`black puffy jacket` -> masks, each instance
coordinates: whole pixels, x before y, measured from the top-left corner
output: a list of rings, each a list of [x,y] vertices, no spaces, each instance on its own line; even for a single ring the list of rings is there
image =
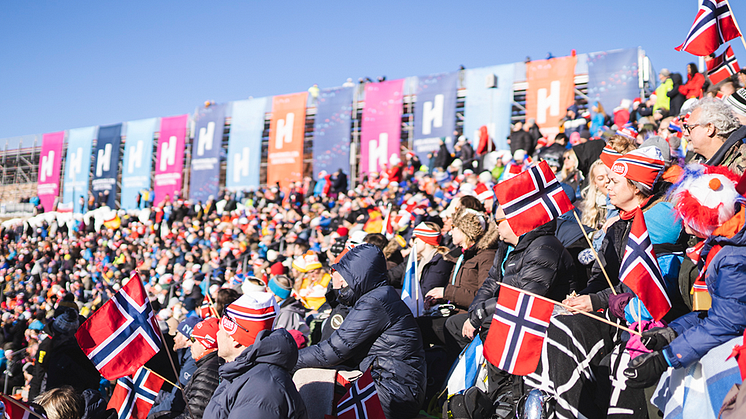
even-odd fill
[[[217,351],[214,351],[206,355],[196,362],[197,368],[184,390],[184,397],[188,406],[179,418],[188,418],[201,419],[213,393],[218,386],[219,382],[219,375],[218,371],[220,358],[217,355]]]
[[[488,276],[478,291],[469,309],[471,323],[475,327],[481,326],[484,321],[491,319],[499,289],[499,284],[503,283],[550,298],[556,301],[562,301],[569,292],[570,284],[574,275],[574,267],[572,257],[554,234],[557,223],[553,220],[527,233],[521,237],[513,250],[505,257],[508,247],[506,243],[501,241]]]
[[[381,251],[374,245],[364,244],[351,249],[333,268],[340,273],[350,288],[339,291],[341,296],[347,290],[351,295],[346,300],[352,307],[339,328],[327,339],[318,344],[301,350],[296,368],[317,367],[332,367],[351,359],[357,360],[358,369],[363,372],[370,368],[384,412],[389,419],[411,418],[417,415],[424,400],[426,381],[426,366],[421,335],[412,313],[393,287],[386,285],[386,261]]]
[[[254,343],[246,349],[232,362],[227,362],[219,368],[220,382],[204,412],[204,419],[236,419],[240,418],[285,419],[307,419],[306,407],[291,378],[290,371],[296,363],[298,351],[293,337],[284,329],[278,329],[271,332],[263,331],[258,334]]]
[[[421,272],[420,282],[422,295],[426,295],[433,288],[446,286],[450,278],[454,263],[445,259],[440,253],[435,253],[429,261],[427,261]],[[390,285],[401,288],[403,280],[408,264],[408,260],[406,260],[395,267],[388,270],[387,274]],[[422,264],[422,261],[417,262]]]

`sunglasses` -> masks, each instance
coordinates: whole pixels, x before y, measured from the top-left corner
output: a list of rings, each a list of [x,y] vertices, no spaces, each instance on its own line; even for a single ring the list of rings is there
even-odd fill
[[[502,222],[507,220],[507,217],[499,217],[501,218],[496,218],[495,221],[497,225],[498,225]]]

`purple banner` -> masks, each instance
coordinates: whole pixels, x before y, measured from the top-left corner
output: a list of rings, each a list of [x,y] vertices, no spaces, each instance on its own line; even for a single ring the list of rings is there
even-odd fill
[[[419,77],[414,117],[415,127],[413,142],[413,150],[419,157],[422,162],[428,162],[427,154],[439,150],[441,140],[446,142],[449,149],[453,150],[453,134],[455,127],[455,115],[459,72],[452,72]]]
[[[225,119],[226,104],[219,104],[200,109],[195,116],[195,125],[194,140],[192,146],[191,170],[189,195],[192,200],[196,202],[206,203],[211,196],[216,199],[220,189],[219,181],[220,177],[220,155]]]
[[[340,87],[342,88],[326,89],[321,91],[319,95],[314,127],[313,171],[315,179],[322,169],[330,173],[341,170],[350,175],[349,163],[352,103],[355,87]]]
[[[400,157],[401,122],[402,112],[404,79],[395,80],[376,83],[368,83],[365,88],[365,102],[363,112],[361,139],[360,166],[360,173],[379,172],[385,169],[392,156]]]
[[[38,174],[37,194],[45,211],[52,211],[54,208],[55,201],[59,195],[60,177],[60,170],[65,132],[60,132],[44,134],[42,144]]]

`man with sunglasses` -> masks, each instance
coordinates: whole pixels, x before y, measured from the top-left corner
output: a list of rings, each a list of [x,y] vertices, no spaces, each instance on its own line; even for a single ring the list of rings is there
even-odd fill
[[[264,292],[250,292],[245,294],[226,308],[216,335],[218,356],[226,362],[219,369],[220,382],[204,412],[203,419],[249,418],[282,418],[303,419],[307,418],[306,408],[292,380],[290,372],[295,366],[298,356],[298,348],[291,334],[284,329],[272,330],[278,308],[273,294]]]
[[[684,130],[692,146],[692,151],[697,154],[690,161],[713,166],[724,166],[740,176],[746,168],[746,126],[742,126],[727,104],[720,100],[712,98],[704,98],[698,102],[683,126]]]
[[[184,398],[188,406],[177,419],[201,419],[214,391],[219,383],[218,369],[219,365],[219,359],[217,355],[217,334],[219,327],[218,318],[210,317],[197,324],[192,331],[189,339],[191,343],[190,350],[192,357],[196,363],[197,368],[192,377],[184,388]]]

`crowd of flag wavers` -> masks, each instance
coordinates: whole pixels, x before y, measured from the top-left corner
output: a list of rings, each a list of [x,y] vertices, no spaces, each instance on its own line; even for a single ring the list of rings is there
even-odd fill
[[[509,141],[513,149],[475,153],[468,138],[459,138],[452,150],[444,143],[426,167],[407,148],[390,158],[378,173],[362,174],[352,188],[343,169],[290,184],[225,195],[200,206],[177,196],[132,211],[93,212],[78,220],[53,212],[4,222],[0,227],[0,278],[2,282],[3,406],[9,419],[44,416],[49,419],[272,418],[550,417],[573,418],[680,416],[689,410],[710,418],[742,407],[738,394],[746,366],[746,357],[739,358],[746,321],[746,179],[746,89],[720,99],[700,93],[674,115],[653,111],[657,98],[640,100],[626,119],[597,124],[574,105],[567,110],[566,129],[549,141],[534,124],[516,125]]]

